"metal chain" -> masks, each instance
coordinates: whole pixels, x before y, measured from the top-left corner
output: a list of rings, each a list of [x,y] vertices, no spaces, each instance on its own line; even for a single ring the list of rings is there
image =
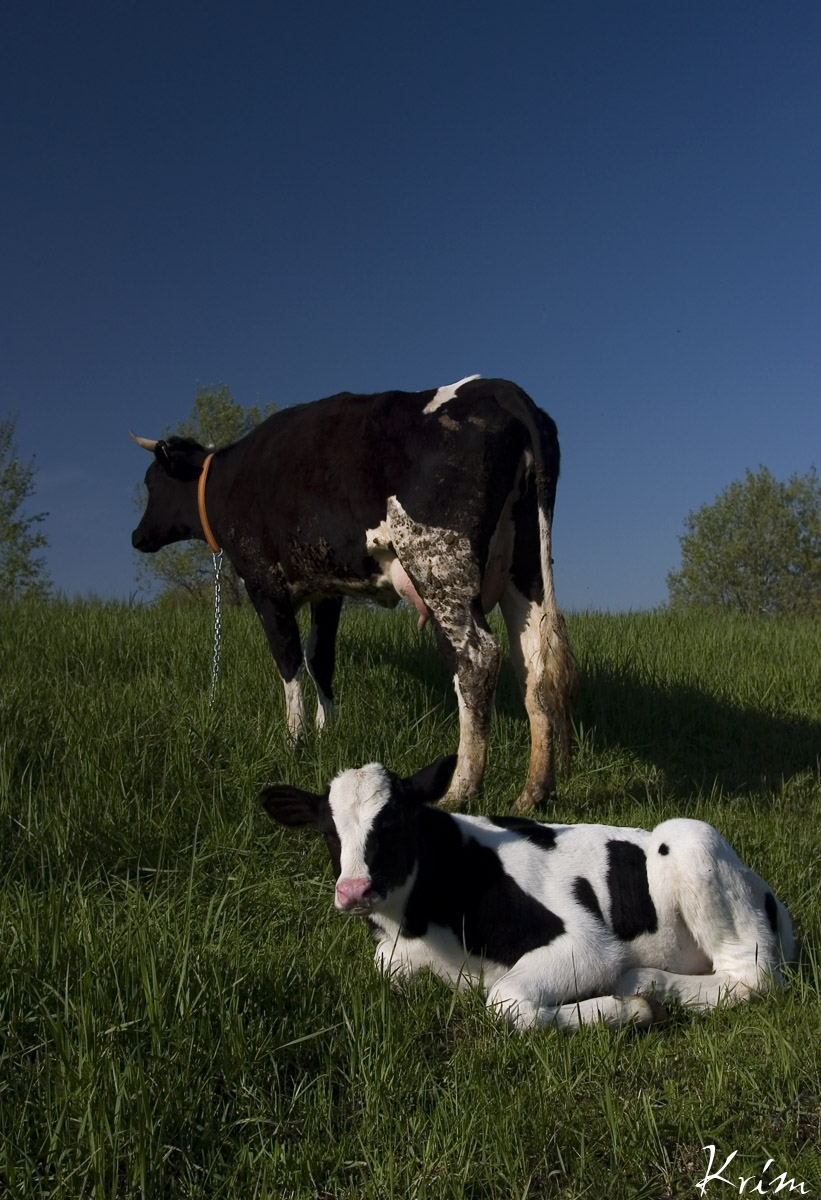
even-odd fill
[[[213,707],[219,673],[221,644],[221,592],[220,577],[222,565],[223,553],[221,550],[212,554],[214,573],[214,589],[215,593],[214,608],[214,646],[211,682],[209,700],[209,708]]]

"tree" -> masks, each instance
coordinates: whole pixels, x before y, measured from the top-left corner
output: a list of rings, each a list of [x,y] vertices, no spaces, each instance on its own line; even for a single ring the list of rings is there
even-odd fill
[[[14,441],[17,413],[0,420],[0,600],[6,601],[28,594],[46,595],[51,588],[44,559],[34,553],[48,544],[44,532],[35,529],[48,514],[43,512],[25,516],[21,510],[25,502],[34,492],[35,471],[32,460],[25,461],[20,458]]]
[[[275,405],[243,407],[233,399],[226,385],[199,388],[196,392],[192,409],[187,418],[162,434],[166,438],[174,434],[194,438],[208,447],[224,447],[239,439],[277,409]],[[159,584],[164,595],[210,598],[213,581],[212,553],[206,545],[197,541],[169,545],[153,555],[139,555],[138,578],[153,587]],[[245,597],[244,585],[227,559],[223,565],[221,580],[223,597],[231,603],[239,604]],[[141,510],[145,504],[145,488],[141,486],[135,502]]]
[[[794,475],[782,484],[762,465],[757,473],[747,470],[745,480],[732,482],[714,501],[689,514],[685,520],[685,533],[680,539],[682,550],[682,570],[667,575],[671,606],[677,608],[700,607],[748,612],[762,611],[776,615],[793,614],[821,616],[821,484],[814,466],[805,476]]]

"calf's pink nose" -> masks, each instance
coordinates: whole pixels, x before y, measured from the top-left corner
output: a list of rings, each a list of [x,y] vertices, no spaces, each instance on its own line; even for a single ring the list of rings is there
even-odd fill
[[[346,909],[367,898],[371,889],[371,880],[367,878],[345,878],[337,880],[336,889],[336,907]]]

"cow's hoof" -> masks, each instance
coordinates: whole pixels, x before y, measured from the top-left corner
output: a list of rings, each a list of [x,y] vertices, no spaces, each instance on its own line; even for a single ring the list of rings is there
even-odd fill
[[[438,807],[449,812],[458,812],[468,810],[470,796],[463,792],[448,793],[438,802]]]
[[[316,732],[321,733],[335,718],[335,707],[333,702],[327,701],[318,703],[314,721]]]
[[[527,793],[522,793],[513,805],[513,812],[518,815],[523,815],[531,812],[536,802],[534,798]]]
[[[542,788],[532,789],[526,788],[513,805],[513,812],[518,815],[525,815],[530,814],[533,808],[556,800],[556,789],[546,790]]]

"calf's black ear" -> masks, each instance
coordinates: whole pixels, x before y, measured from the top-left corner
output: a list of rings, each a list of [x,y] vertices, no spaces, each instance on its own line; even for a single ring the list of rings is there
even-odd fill
[[[273,820],[285,826],[296,827],[312,824],[318,825],[319,808],[324,797],[298,788],[286,785],[274,785],[262,790],[259,798],[262,805]]]
[[[448,755],[440,758],[433,763],[423,768],[410,777],[400,780],[400,789],[404,798],[414,803],[435,803],[444,796],[456,767],[457,755]]]

